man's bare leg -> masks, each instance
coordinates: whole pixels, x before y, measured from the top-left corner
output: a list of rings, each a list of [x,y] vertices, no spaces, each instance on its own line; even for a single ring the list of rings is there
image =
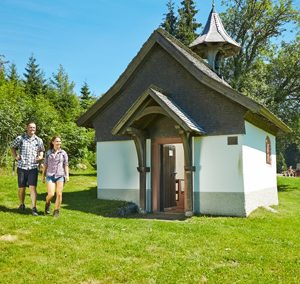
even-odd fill
[[[25,200],[25,192],[26,188],[25,187],[23,188],[19,188],[18,194],[19,200],[20,205],[24,204]]]
[[[37,207],[36,206],[37,199],[37,195],[36,186],[29,186],[31,199],[32,207],[33,208]]]

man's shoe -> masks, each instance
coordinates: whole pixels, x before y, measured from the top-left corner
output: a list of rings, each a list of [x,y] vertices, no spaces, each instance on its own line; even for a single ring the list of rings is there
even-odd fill
[[[45,207],[45,213],[46,215],[50,214],[50,204],[52,203],[47,204],[46,202]]]
[[[32,215],[34,216],[38,216],[37,208],[35,207],[33,207],[32,210]]]
[[[54,209],[53,217],[57,217],[55,218],[59,217],[59,211],[57,208],[55,211]]]
[[[25,204],[21,204],[20,206],[19,204],[18,210],[23,213],[25,210]]]

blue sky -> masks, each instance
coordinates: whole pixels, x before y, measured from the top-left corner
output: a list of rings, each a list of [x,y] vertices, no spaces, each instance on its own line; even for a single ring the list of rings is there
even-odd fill
[[[57,70],[60,64],[64,67],[70,79],[76,83],[75,90],[78,94],[85,80],[94,94],[99,96],[108,90],[119,77],[150,35],[159,25],[162,21],[163,15],[166,11],[166,0],[46,0],[0,0],[0,54],[5,55],[6,59],[17,65],[18,73],[22,75],[29,57],[33,54],[48,79]],[[196,17],[204,25],[211,7],[212,0],[195,0],[199,12]],[[215,0],[217,12],[222,12],[221,0]],[[176,11],[181,1],[176,0]]]

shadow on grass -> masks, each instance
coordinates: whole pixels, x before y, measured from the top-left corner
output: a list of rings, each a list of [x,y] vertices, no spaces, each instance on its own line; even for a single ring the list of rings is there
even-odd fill
[[[97,176],[96,172],[83,173],[81,172],[79,173],[70,173],[70,176],[92,176],[96,177]]]
[[[24,215],[32,215],[32,211],[31,208],[26,207],[25,211],[21,211],[17,208],[9,208],[2,205],[0,205],[0,212],[7,212],[15,214]],[[38,215],[44,215],[44,213],[42,211],[38,211]]]
[[[277,186],[278,192],[289,192],[297,190],[298,188],[296,186],[281,184],[283,185],[279,185]]]
[[[125,208],[129,203],[125,201],[109,200],[97,199],[97,187],[91,187],[85,190],[70,192],[63,192],[63,208],[67,210],[72,210],[111,218],[144,219],[152,219],[172,221],[173,220],[179,220],[181,221],[186,219],[185,214],[171,213],[165,213],[145,214],[131,213],[124,215],[119,215],[120,208]],[[37,200],[44,201],[47,193],[38,194]],[[55,201],[55,195],[52,200]]]
[[[116,213],[119,208],[125,206],[127,203],[123,201],[103,200],[97,199],[97,187],[91,187],[85,190],[72,192],[63,192],[63,207],[64,209],[77,211],[94,214],[102,216],[114,216],[118,217]],[[27,207],[24,212],[19,211],[17,207],[15,208],[10,208],[0,204],[0,212],[9,212],[15,214],[29,215],[32,213],[31,208]],[[37,201],[39,201],[37,208],[39,215],[44,215],[44,203],[46,198],[47,192],[37,193]],[[30,204],[30,196],[26,195],[26,202]],[[53,196],[52,205],[55,201],[56,196]]]
[[[118,208],[122,207],[127,202],[121,201],[109,200],[105,200],[97,199],[97,187],[90,187],[89,189],[81,191],[71,192],[63,192],[63,200],[64,208],[70,210],[74,210],[98,215],[103,216],[107,216],[112,215],[116,212]]]

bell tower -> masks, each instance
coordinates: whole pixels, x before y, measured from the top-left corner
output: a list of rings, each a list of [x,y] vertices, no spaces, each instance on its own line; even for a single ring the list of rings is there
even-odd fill
[[[201,35],[193,41],[190,45],[190,47],[192,50],[203,58],[207,60],[213,71],[219,74],[220,61],[224,58],[232,56],[238,53],[241,47],[237,42],[230,37],[226,31],[218,14],[215,9],[215,5],[213,0],[212,4],[212,8],[207,21],[204,29]]]

